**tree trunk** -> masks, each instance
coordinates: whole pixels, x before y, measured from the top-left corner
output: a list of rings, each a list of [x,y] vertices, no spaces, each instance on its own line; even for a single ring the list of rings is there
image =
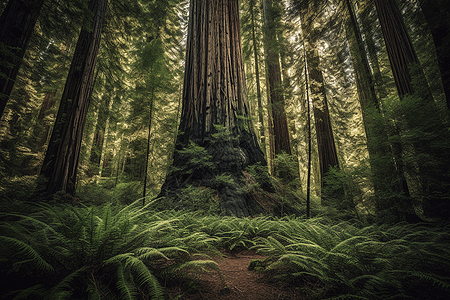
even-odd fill
[[[103,154],[103,150],[107,134],[107,130],[109,123],[109,116],[113,101],[112,101],[110,93],[104,93],[103,98],[103,105],[99,108],[96,126],[89,158],[91,164],[92,170],[90,175],[101,175],[101,171],[102,165],[101,165]]]
[[[258,111],[258,115],[260,126],[260,132],[261,146],[264,154],[265,152],[266,154],[265,133],[264,120],[263,113],[263,109],[261,91],[260,75],[259,66],[259,50],[257,46],[258,42],[256,38],[255,27],[255,20],[254,11],[252,5],[251,13],[252,35],[253,48],[255,64],[255,71],[256,83],[257,93]]]
[[[288,127],[285,110],[285,106],[283,94],[283,87],[281,77],[280,63],[279,54],[277,48],[278,43],[277,38],[275,19],[276,17],[275,8],[271,0],[263,0],[264,18],[264,37],[266,57],[267,74],[272,115],[275,146],[275,155],[283,153],[291,154],[291,148]]]
[[[413,46],[412,42],[405,25],[401,13],[394,0],[375,0],[375,5],[383,34],[390,63],[396,86],[400,99],[407,94],[414,94],[410,69],[411,66],[415,64],[419,64],[418,58]],[[430,101],[431,99],[424,99]]]
[[[144,173],[144,178],[143,195],[142,193],[143,200],[143,204],[145,203],[145,199],[147,190],[148,172],[148,164],[150,153],[151,134],[152,120],[153,115],[154,99],[155,82],[154,81],[155,76],[153,76],[152,88],[151,92],[150,107],[149,115],[148,128],[147,145],[145,159],[146,157]]]
[[[363,121],[367,139],[367,145],[375,190],[376,208],[378,212],[389,210],[395,215],[401,219],[406,218],[401,216],[407,214],[415,214],[411,202],[409,190],[404,173],[401,144],[396,141],[392,146],[397,154],[395,160],[388,141],[388,133],[386,130],[380,106],[375,90],[375,85],[368,61],[361,34],[354,10],[350,0],[345,0],[346,9],[348,14],[347,30],[347,34],[354,67],[357,90],[362,112]],[[402,206],[400,202],[406,202]],[[406,210],[403,208],[410,207]]]
[[[317,140],[320,168],[322,191],[326,191],[326,185],[324,179],[332,167],[339,168],[338,158],[331,123],[322,72],[319,65],[319,54],[314,43],[310,42],[308,46],[310,47],[307,51],[308,71],[310,82],[311,93]],[[322,193],[322,203],[327,205],[327,195]]]
[[[401,13],[394,0],[374,0],[380,22],[387,50],[399,97],[402,99],[408,94],[414,95],[413,78],[416,84],[420,84],[415,95],[419,97],[420,102],[418,107],[413,111],[405,111],[401,117],[405,122],[408,132],[423,131],[422,138],[435,134],[435,129],[424,126],[418,122],[417,116],[422,114],[422,110],[431,110],[438,114],[434,106],[434,102],[425,77],[421,68],[410,37],[407,32]],[[415,173],[417,169],[421,187],[420,188],[423,200],[424,213],[431,216],[442,216],[450,219],[450,206],[447,199],[448,195],[448,150],[443,147],[431,147],[425,143],[418,141],[419,137],[412,141],[408,145],[414,149],[414,165],[408,169]],[[435,123],[437,127],[447,127],[439,120]],[[434,167],[430,160],[438,163]],[[417,78],[412,77],[412,70]],[[438,116],[427,116],[432,119]],[[444,136],[443,144],[447,143]],[[440,142],[433,139],[433,143]],[[409,69],[416,64],[414,69]],[[411,203],[408,207],[413,207]],[[414,217],[413,213],[409,214]]]
[[[305,51],[308,74],[308,79],[310,87],[310,95],[312,102],[315,125],[316,132],[320,171],[320,178],[322,194],[321,199],[322,205],[329,205],[329,198],[328,186],[324,180],[331,168],[339,168],[338,158],[331,123],[329,112],[328,105],[323,76],[320,66],[320,59],[316,43],[316,39],[314,27],[313,10],[310,6],[309,8],[304,8],[300,17],[302,26],[303,37],[305,41]],[[333,192],[343,193],[343,188]]]
[[[304,71],[306,91],[306,97],[307,127],[307,172],[306,195],[306,217],[309,218],[311,217],[311,181],[312,149],[312,143],[311,120],[311,108],[310,104],[309,83],[307,65],[306,51],[305,47],[305,43],[303,41],[304,57],[304,62],[305,66]]]
[[[4,111],[14,85],[20,66],[37,19],[44,2],[44,0],[36,0],[32,1],[20,0],[10,0],[7,4],[0,18],[0,48],[3,48],[0,52],[0,119]]]
[[[41,106],[37,120],[37,129],[35,134],[37,138],[37,147],[38,151],[42,151],[48,139],[51,126],[43,119],[48,115],[48,111],[53,108],[56,103],[55,98],[57,91],[58,90],[54,90],[54,91],[47,93],[44,98],[43,102]]]
[[[248,102],[246,96],[246,88],[242,55],[238,0],[191,0],[182,105],[181,119],[172,169],[167,176],[160,193],[165,204],[180,209],[185,208],[179,198],[181,189],[190,186],[201,186],[217,190],[217,196],[224,213],[239,216],[245,216],[263,212],[262,207],[245,192],[243,170],[248,165],[259,163],[266,164],[251,123]],[[198,148],[193,153],[192,142],[203,148],[208,153],[197,158]],[[215,179],[220,175],[226,175],[228,179],[224,182]],[[192,155],[196,159],[189,159]]]
[[[55,124],[40,174],[46,180],[45,185],[39,188],[43,188],[37,192],[46,198],[50,198],[59,190],[74,196],[77,172],[78,160],[80,152],[82,135],[89,103],[93,88],[93,76],[100,44],[102,27],[105,17],[107,5],[107,0],[91,0],[89,4],[89,10],[93,12],[92,26],[81,30],[65,86]]]
[[[434,43],[436,48],[439,67],[443,85],[446,98],[447,108],[450,109],[450,54],[448,50],[448,46],[450,41],[450,12],[448,8],[448,1],[430,0],[419,0],[420,5],[424,16],[430,28]]]

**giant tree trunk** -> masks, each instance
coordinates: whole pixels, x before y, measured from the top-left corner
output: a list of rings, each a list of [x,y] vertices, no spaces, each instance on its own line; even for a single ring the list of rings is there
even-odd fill
[[[81,30],[65,86],[55,124],[44,160],[40,175],[45,179],[45,184],[39,188],[37,192],[47,198],[51,198],[58,190],[73,195],[75,191],[78,161],[80,152],[82,135],[86,119],[87,112],[93,88],[93,76],[100,44],[102,27],[105,17],[107,5],[107,0],[91,0],[89,4],[89,10],[93,12],[92,26]]]
[[[154,79],[155,77],[153,76],[152,88],[151,92],[150,107],[148,123],[147,141],[146,144],[147,148],[146,149],[145,162],[144,177],[144,181],[143,192],[142,197],[145,198],[146,196],[147,191],[148,171],[149,160],[150,152],[151,136],[151,132],[153,117],[154,98],[155,90],[155,84]],[[145,199],[143,199],[143,200],[145,204]]]
[[[21,0],[10,0],[3,12],[0,18],[0,107],[0,118],[2,116],[16,79],[20,66],[37,19],[44,2],[44,0],[35,0],[31,1]]]
[[[275,8],[271,0],[263,0],[264,10],[264,39],[266,56],[267,74],[270,101],[272,108],[271,110],[273,123],[274,139],[275,155],[283,152],[291,154],[291,148],[288,127],[285,110],[285,104],[283,94],[283,87],[281,78],[281,74],[279,54],[277,47],[278,42],[277,37],[275,19],[276,17]]]
[[[185,208],[178,197],[181,189],[190,186],[212,188],[217,190],[217,195],[224,213],[245,216],[262,212],[262,208],[245,192],[243,170],[246,166],[260,162],[265,165],[264,155],[259,146],[251,123],[247,98],[241,44],[238,0],[191,0],[182,105],[181,119],[172,168],[163,184],[160,195],[165,203],[179,209]],[[192,142],[203,148],[208,154],[195,157],[199,150],[192,152]],[[216,180],[218,175],[226,175],[226,181]],[[203,162],[199,164],[197,159]]]

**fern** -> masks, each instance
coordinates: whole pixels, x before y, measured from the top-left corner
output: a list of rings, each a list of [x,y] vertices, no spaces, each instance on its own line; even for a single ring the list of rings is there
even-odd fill
[[[121,299],[128,300],[132,300],[136,298],[138,294],[137,288],[135,286],[131,280],[131,275],[129,271],[130,270],[125,271],[123,265],[119,264],[117,268],[117,289],[119,290]]]
[[[40,294],[38,288],[24,288],[22,292],[17,291],[16,295],[32,295],[36,298],[55,298],[68,299],[72,295],[81,298],[89,297],[93,299],[122,297],[126,299],[136,299],[139,295],[153,299],[163,299],[163,291],[156,276],[169,276],[172,270],[202,264],[201,262],[191,263],[192,256],[199,252],[206,257],[208,252],[217,251],[215,247],[219,239],[202,232],[187,232],[181,226],[184,216],[171,213],[149,214],[148,206],[142,207],[139,202],[124,207],[116,207],[109,205],[98,207],[61,207],[42,205],[41,210],[32,216],[13,215],[17,220],[11,225],[4,223],[0,225],[2,229],[0,239],[8,246],[1,252],[6,255],[1,264],[15,266],[16,270],[28,268],[33,265],[38,275],[30,272],[29,276],[51,278],[43,288],[45,292]],[[204,271],[213,267],[210,260],[206,260],[204,268],[196,271]],[[112,288],[111,283],[115,283],[116,289]],[[119,294],[114,296],[115,291]]]
[[[19,268],[23,265],[32,263],[36,268],[46,271],[52,271],[54,270],[52,266],[44,260],[41,256],[33,247],[26,243],[15,238],[4,236],[0,236],[0,242],[3,241],[7,245],[12,248],[16,250],[15,256],[23,256],[22,260],[16,261],[13,265]]]

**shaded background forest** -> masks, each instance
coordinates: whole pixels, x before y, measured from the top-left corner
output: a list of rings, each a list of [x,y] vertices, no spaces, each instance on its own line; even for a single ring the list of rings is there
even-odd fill
[[[365,214],[383,211],[392,220],[405,220],[412,216],[448,218],[448,105],[438,59],[444,59],[447,52],[442,50],[448,42],[448,35],[443,35],[443,44],[437,46],[432,34],[437,26],[448,34],[447,11],[441,8],[435,19],[429,19],[429,7],[442,5],[439,1],[396,1],[420,65],[410,65],[415,91],[404,94],[398,88],[378,16],[385,1],[357,1],[250,1],[240,1],[242,41],[249,100],[255,129],[269,165],[269,170],[290,193],[284,199],[302,211],[306,210],[306,200],[310,192],[313,208],[318,209],[323,205]],[[156,197],[170,166],[180,116],[188,10],[188,1],[134,1],[110,1],[103,26],[101,42],[93,78],[93,89],[83,133],[75,186],[77,199],[88,199],[99,204],[107,202],[130,203],[141,197]],[[28,196],[42,166],[80,28],[89,24],[89,12],[86,1],[48,2],[43,4],[9,100],[1,120],[1,158],[0,165],[3,198],[11,200]],[[207,198],[208,191],[187,189],[185,193]],[[325,119],[329,120],[328,129],[319,128]],[[7,1],[2,1],[0,9],[4,9]],[[308,184],[309,160],[311,176]]]

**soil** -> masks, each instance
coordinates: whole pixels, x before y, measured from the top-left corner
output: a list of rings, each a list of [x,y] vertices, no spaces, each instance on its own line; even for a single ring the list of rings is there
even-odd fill
[[[197,300],[203,299],[214,300],[288,300],[299,299],[306,300],[310,298],[293,286],[283,286],[263,274],[248,270],[248,265],[251,260],[265,258],[262,256],[256,255],[254,251],[245,250],[236,254],[225,253],[222,258],[217,257],[218,266],[225,280],[225,284],[220,278],[217,272],[210,272],[205,274],[199,275],[194,288],[186,286],[186,284],[180,284],[166,289],[170,299]]]

